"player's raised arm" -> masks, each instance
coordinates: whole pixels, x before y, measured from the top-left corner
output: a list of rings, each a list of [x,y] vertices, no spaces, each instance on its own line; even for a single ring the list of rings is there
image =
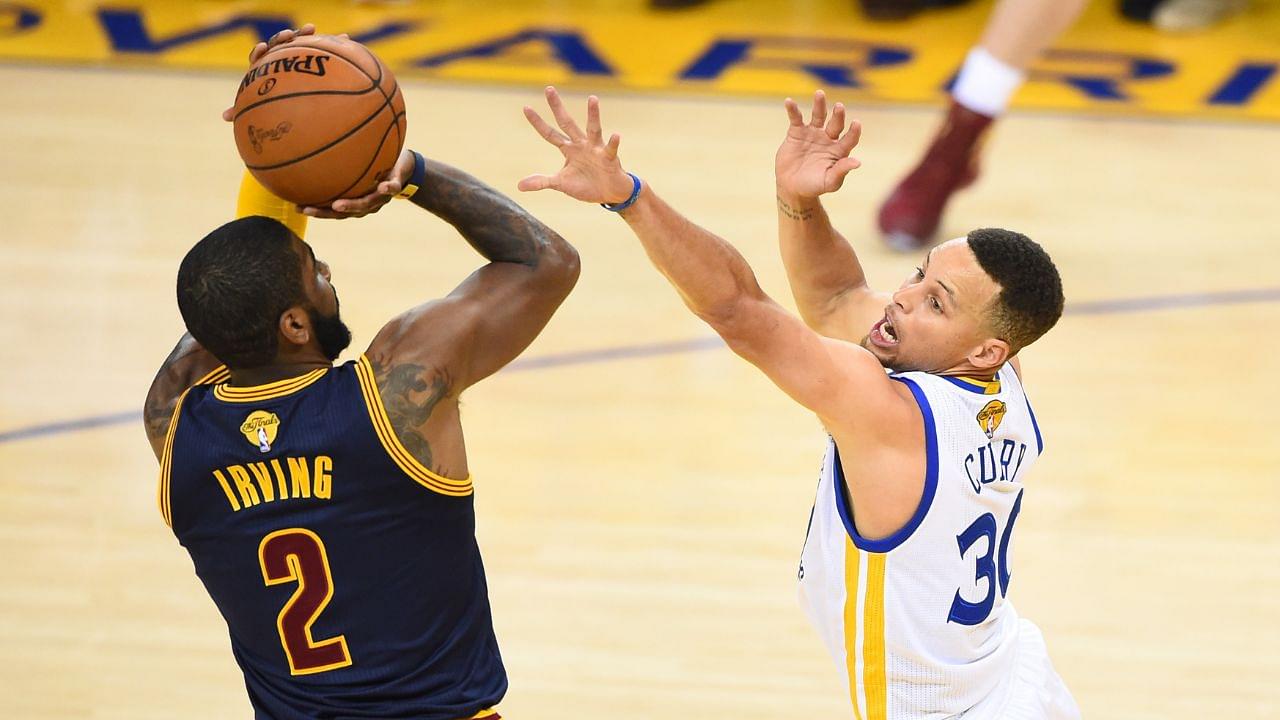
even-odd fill
[[[850,155],[860,139],[861,127],[856,120],[845,126],[846,112],[842,103],[836,103],[828,118],[825,94],[820,90],[815,93],[811,119],[806,123],[798,106],[790,97],[784,102],[789,120],[788,131],[775,157],[779,235],[782,256],[797,307],[806,323],[824,335],[858,342],[888,303],[888,296],[870,290],[853,247],[833,226],[818,197],[839,190],[848,174],[861,164]]]
[[[543,138],[563,152],[566,164],[556,175],[533,175],[521,181],[520,190],[556,189],[581,201],[613,204],[640,240],[657,269],[668,278],[690,309],[720,334],[735,352],[764,371],[782,389],[829,424],[856,431],[870,430],[875,423],[867,408],[880,407],[891,420],[900,401],[876,358],[854,344],[822,338],[764,294],[746,261],[729,243],[683,217],[646,185],[622,170],[617,154],[620,138],[615,134],[605,143],[600,123],[598,99],[589,98],[586,131],[577,126],[553,88],[547,88],[547,98],[560,130],[550,127],[532,108],[525,108],[526,117]]]
[[[535,339],[574,286],[579,274],[578,253],[568,242],[506,196],[462,170],[406,151],[396,169],[402,179],[383,184],[379,189],[384,198],[408,183],[420,187],[410,198],[413,203],[447,221],[489,263],[474,272],[447,297],[412,308],[388,323],[370,345],[369,356],[384,373],[394,364],[415,364],[437,366],[447,377],[451,396],[493,373],[515,358]],[[342,214],[362,214],[366,204],[380,202],[375,193],[366,199],[335,202],[334,208]],[[309,208],[311,214],[329,214]]]

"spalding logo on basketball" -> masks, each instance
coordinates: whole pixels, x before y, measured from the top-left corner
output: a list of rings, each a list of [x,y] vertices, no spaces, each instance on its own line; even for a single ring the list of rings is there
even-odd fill
[[[392,169],[404,144],[406,117],[403,96],[393,75],[373,53],[357,42],[330,36],[307,36],[271,50],[245,74],[236,93],[233,125],[237,148],[248,169],[270,192],[301,205],[326,205],[337,199],[367,195]]]

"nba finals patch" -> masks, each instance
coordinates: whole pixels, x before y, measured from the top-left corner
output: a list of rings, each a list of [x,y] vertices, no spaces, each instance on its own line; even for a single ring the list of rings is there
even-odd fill
[[[992,400],[984,406],[976,416],[977,421],[988,438],[992,439],[996,430],[1001,423],[1006,412],[1006,407],[1005,403],[999,400]]]
[[[246,440],[257,447],[262,454],[271,451],[271,445],[277,437],[280,421],[276,414],[268,411],[258,410],[247,416],[240,429]],[[1000,413],[1003,414],[1003,406]]]

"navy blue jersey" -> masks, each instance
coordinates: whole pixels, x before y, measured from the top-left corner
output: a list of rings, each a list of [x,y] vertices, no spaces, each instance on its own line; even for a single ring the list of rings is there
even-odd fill
[[[508,685],[493,629],[482,562],[475,538],[471,480],[445,479],[419,464],[397,440],[379,396],[368,359],[257,387],[228,387],[226,370],[216,371],[185,394],[175,410],[161,463],[160,508],[228,626],[233,653],[243,672],[257,718],[402,718],[452,720],[471,717],[498,703]]]

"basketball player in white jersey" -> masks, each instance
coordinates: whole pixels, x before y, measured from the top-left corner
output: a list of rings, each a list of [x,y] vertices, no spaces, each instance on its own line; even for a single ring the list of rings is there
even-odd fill
[[[854,717],[860,720],[915,720],[1080,717],[1074,702],[1052,666],[1038,629],[1017,615],[1007,597],[1011,576],[1009,546],[1022,500],[1023,481],[1042,449],[1040,434],[1021,384],[1015,354],[1055,324],[1064,306],[1060,278],[1046,252],[1023,235],[1003,230],[979,230],[935,248],[894,294],[870,291],[852,248],[831,226],[817,196],[837,190],[858,162],[849,156],[860,137],[857,123],[846,129],[844,108],[837,104],[829,120],[820,94],[808,125],[793,102],[786,103],[792,124],[777,157],[778,203],[784,257],[804,322],[765,295],[746,261],[729,243],[694,224],[664,202],[648,183],[621,169],[618,134],[604,140],[596,97],[589,98],[585,131],[577,125],[552,87],[545,93],[559,131],[526,106],[526,119],[566,160],[555,175],[532,175],[519,182],[521,191],[551,188],[619,213],[692,311],[792,398],[818,415],[830,436],[800,571],[802,599],[848,684]]]

